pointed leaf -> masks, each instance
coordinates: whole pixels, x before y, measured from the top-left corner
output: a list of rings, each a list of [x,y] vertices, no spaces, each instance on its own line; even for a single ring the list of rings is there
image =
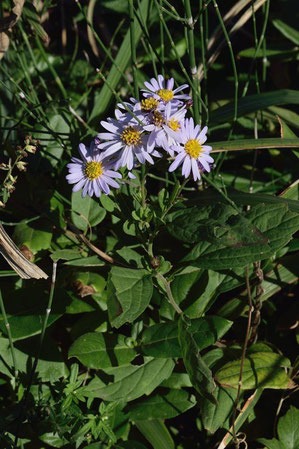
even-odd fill
[[[270,352],[256,352],[247,356],[244,361],[242,381],[242,386],[240,387],[244,390],[258,388],[264,388],[279,389],[288,388],[291,384],[290,378],[288,376],[285,371],[285,367],[290,365],[290,361],[278,354]],[[218,370],[215,376],[216,381],[224,386],[238,387],[241,360],[236,360],[226,364]]]
[[[187,317],[180,316],[178,328],[178,336],[181,349],[185,366],[191,381],[194,387],[200,395],[208,399],[213,403],[217,403],[212,393],[215,389],[215,384],[213,380],[212,373],[201,357],[196,343],[190,331],[190,321]]]
[[[143,269],[137,270],[117,267],[113,267],[110,273],[108,283],[108,308],[109,318],[112,326],[119,328],[122,325],[127,322],[132,322],[148,307],[153,291],[153,286],[151,274],[147,271]]]
[[[149,395],[163,380],[169,377],[174,367],[174,362],[170,359],[156,359],[148,358],[143,365],[124,365],[120,367],[104,369],[104,375],[94,377],[91,381],[88,386],[81,388],[82,394],[88,397],[93,397],[100,398],[107,401],[115,401],[123,399],[128,402],[133,400],[145,394]]]
[[[134,350],[126,345],[124,335],[104,334],[93,332],[95,333],[87,333],[81,336],[74,342],[70,348],[68,355],[69,358],[76,357],[81,363],[89,368],[96,369],[104,369],[113,366],[117,366],[127,364],[134,359],[136,354]]]

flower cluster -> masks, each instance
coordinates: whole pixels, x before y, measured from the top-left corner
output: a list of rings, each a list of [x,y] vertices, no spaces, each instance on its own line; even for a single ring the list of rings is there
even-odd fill
[[[109,186],[120,187],[114,178],[121,178],[121,175],[116,171],[125,166],[129,171],[129,177],[133,176],[130,172],[138,163],[143,165],[146,161],[153,165],[155,157],[162,157],[163,151],[174,159],[168,170],[172,172],[182,164],[182,175],[187,178],[192,174],[195,181],[200,179],[200,171],[210,171],[210,164],[214,162],[209,154],[212,148],[203,144],[206,140],[207,126],[201,130],[199,125],[195,125],[192,118],[184,118],[187,112],[186,103],[191,98],[182,92],[189,87],[185,84],[174,89],[174,79],[172,78],[166,81],[162,75],[158,75],[157,79],[153,78],[148,82],[144,83],[145,87],[142,91],[143,98],[140,102],[131,97],[130,102],[119,104],[115,112],[115,118],[110,118],[100,123],[106,132],[100,132],[94,142],[87,149],[84,144],[79,144],[79,150],[82,160],[75,158],[68,165],[69,173],[66,178],[70,184],[75,184],[73,191],[82,190],[82,196],[93,195],[109,194],[110,190]]]

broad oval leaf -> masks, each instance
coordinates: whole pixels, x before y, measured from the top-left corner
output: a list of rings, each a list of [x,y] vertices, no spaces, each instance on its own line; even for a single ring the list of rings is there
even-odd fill
[[[118,328],[127,322],[132,322],[148,307],[153,291],[152,275],[149,272],[143,269],[130,269],[118,267],[113,267],[111,270],[108,281],[108,308],[109,318],[112,326]]]
[[[291,449],[295,449],[299,447],[299,425],[298,427],[299,419],[299,410],[292,405],[284,416],[280,418],[278,423],[277,430],[278,435],[280,440],[286,448]]]
[[[8,321],[10,326],[13,341],[21,340],[38,334],[42,331],[42,324],[45,317],[48,300],[48,292],[34,288],[25,288],[15,291],[8,302],[9,297],[5,291],[4,294],[4,301],[6,305],[6,312]],[[59,302],[54,302],[52,309],[47,322],[47,328],[63,315],[69,302],[69,298],[66,292],[57,288],[55,293],[59,298]],[[7,334],[7,329],[5,325],[4,317],[0,313],[0,330],[5,334]]]
[[[165,394],[161,394],[155,395],[129,407],[128,411],[130,418],[135,421],[139,420],[156,419],[169,419],[179,415],[180,414],[193,407],[196,403],[195,397],[191,395],[185,390],[171,390]]]
[[[193,386],[201,396],[216,404],[216,401],[213,392],[216,388],[211,371],[201,357],[196,343],[190,331],[190,326],[189,321],[185,316],[180,316],[178,328],[178,336],[183,358],[185,366]]]
[[[79,337],[72,345],[68,354],[69,358],[76,357],[81,363],[89,368],[98,369],[104,369],[113,366],[117,366],[127,364],[134,359],[136,354],[134,350],[126,345],[124,336],[105,333],[105,334],[93,332],[95,333],[87,333]]]
[[[288,243],[293,233],[299,229],[299,215],[291,211],[286,203],[262,204],[254,206],[243,216],[232,215],[230,206],[222,206],[221,219],[215,220],[215,208],[220,205],[210,206],[210,220],[205,222],[206,213],[199,210],[191,223],[186,220],[185,229],[179,232],[177,228],[178,223],[184,227],[182,219],[187,211],[180,212],[179,221],[174,220],[170,227],[171,233],[176,233],[178,237],[184,240],[194,232],[193,241],[199,241],[183,260],[187,262],[196,260],[195,264],[200,267],[217,270],[245,266],[250,263],[268,258],[279,249]],[[187,219],[192,220],[191,213]],[[192,211],[196,212],[195,207]]]
[[[246,357],[244,361],[242,381],[241,389],[246,390],[251,389],[262,388],[281,389],[291,387],[291,381],[286,372],[285,367],[290,366],[290,361],[278,354],[271,352],[254,352]],[[236,360],[226,364],[216,372],[215,379],[222,385],[237,388],[239,380],[241,360]]]
[[[141,348],[144,354],[155,357],[181,357],[182,353],[178,338],[178,322],[176,321],[154,325],[145,330],[142,336]],[[199,351],[215,343],[215,341],[223,336],[228,331],[232,324],[232,322],[217,316],[208,316],[206,317],[190,320],[190,331],[197,345]]]
[[[86,230],[90,226],[95,226],[101,222],[105,218],[106,214],[106,210],[94,199],[88,196],[83,199],[80,191],[78,192],[72,192],[72,220],[75,226],[81,230]]]
[[[35,255],[38,251],[47,249],[50,247],[52,238],[52,230],[49,223],[40,223],[33,223],[29,224],[23,223],[18,224],[15,228],[13,236],[13,239],[17,246],[22,247],[20,246],[25,245]]]
[[[172,372],[174,367],[174,362],[170,359],[156,359],[148,358],[143,365],[126,365],[115,368],[109,368],[104,371],[104,375],[94,377],[88,386],[82,388],[81,391],[84,396],[91,397],[100,398],[107,401],[115,401],[123,399],[128,402],[133,400],[145,394],[149,395],[163,380],[168,378]]]

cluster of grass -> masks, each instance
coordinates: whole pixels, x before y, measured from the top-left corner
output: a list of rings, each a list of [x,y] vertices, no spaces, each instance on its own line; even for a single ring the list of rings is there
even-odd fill
[[[299,126],[298,103],[298,6],[296,0],[241,0],[228,2],[212,0],[140,0],[38,1],[3,0],[0,5],[0,131],[1,139],[0,218],[5,230],[0,225],[1,279],[0,302],[0,447],[10,448],[167,449],[244,447],[297,449],[299,442],[295,397],[298,372],[295,289],[298,272],[298,191],[297,170],[299,141],[295,134]],[[67,166],[81,142],[88,144],[102,129],[99,122],[113,116],[116,105],[137,97],[145,82],[159,74],[175,80],[175,85],[189,83],[192,99],[187,108],[197,124],[208,127],[208,144],[213,147],[214,168],[198,182],[183,180],[179,170],[169,174],[167,158],[158,159],[153,167],[136,166],[133,181],[122,168],[124,183],[108,196],[82,198],[80,192],[74,193],[66,180]],[[7,232],[25,257],[37,265],[50,279],[24,279],[24,259],[10,241]]]

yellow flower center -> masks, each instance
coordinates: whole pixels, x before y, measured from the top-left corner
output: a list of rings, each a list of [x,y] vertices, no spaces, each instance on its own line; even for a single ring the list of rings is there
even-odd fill
[[[128,126],[121,134],[120,137],[123,142],[127,145],[131,146],[132,145],[137,145],[141,143],[141,134],[137,129],[132,126]]]
[[[185,149],[186,153],[190,155],[192,158],[197,159],[202,151],[202,148],[198,140],[196,139],[189,139],[185,145]]]
[[[158,107],[159,103],[159,101],[153,97],[148,97],[150,98],[143,99],[141,102],[141,109],[145,111],[149,112],[156,109]]]
[[[172,119],[168,121],[168,125],[172,130],[176,132],[180,130],[181,126],[178,120]]]
[[[163,118],[162,114],[157,111],[154,111],[153,116],[153,122],[155,126],[160,126],[160,128],[163,123]]]
[[[88,161],[90,162],[87,162],[84,169],[84,173],[86,177],[90,180],[93,180],[99,177],[103,172],[103,167],[101,162],[92,161]]]
[[[167,102],[173,99],[174,94],[172,90],[165,89],[161,89],[157,91],[156,94],[160,96],[161,99],[165,102]]]

